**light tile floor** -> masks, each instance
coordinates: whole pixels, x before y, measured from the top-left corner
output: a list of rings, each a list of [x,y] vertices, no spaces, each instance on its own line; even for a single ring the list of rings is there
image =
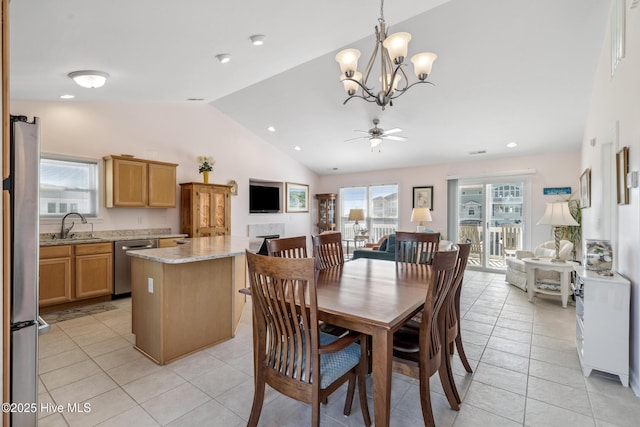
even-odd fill
[[[533,304],[528,302],[525,293],[505,283],[504,275],[467,271],[462,293],[463,341],[475,373],[467,375],[458,359],[454,356],[455,374],[464,403],[458,412],[450,410],[436,374],[432,379],[432,399],[437,426],[637,426],[640,418],[640,399],[614,379],[594,374],[585,379],[581,373],[573,339],[575,308],[561,309],[559,298],[539,296]],[[236,338],[162,367],[153,363],[132,348],[135,337],[131,332],[131,305],[129,299],[114,301],[119,309],[54,324],[49,333],[40,337],[40,367],[39,400],[53,404],[90,403],[91,411],[87,413],[40,413],[39,426],[220,426],[229,427],[246,425],[251,406],[253,390],[250,306],[245,310]],[[422,426],[418,384],[415,379],[393,374],[391,426]],[[310,408],[268,389],[260,421],[261,426],[304,426],[310,423]],[[322,426],[363,426],[357,397],[350,417],[341,415],[346,391],[344,387],[334,394],[321,412]],[[374,410],[370,377],[368,394],[372,415]]]

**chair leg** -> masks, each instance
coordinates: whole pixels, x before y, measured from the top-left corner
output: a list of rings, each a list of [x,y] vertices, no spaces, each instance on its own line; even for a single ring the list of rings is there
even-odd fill
[[[442,359],[439,369],[439,376],[446,396],[451,408],[454,410],[459,410],[461,401],[455,382],[451,364],[451,358],[446,355]]]
[[[314,399],[312,403],[312,427],[319,427],[320,425],[320,404],[319,400]]]
[[[435,421],[433,415],[431,401],[430,397],[429,380],[429,376],[426,372],[426,370],[420,369],[420,379],[419,383],[420,391],[420,397],[421,405],[425,427],[435,427]]]
[[[247,427],[253,427],[257,426],[260,416],[264,400],[265,388],[265,382],[261,375],[257,375],[255,382],[254,398],[250,415],[250,418],[247,424]]]
[[[371,420],[368,405],[366,386],[366,370],[362,369],[358,376],[358,387],[359,399],[364,422],[367,427],[371,426]]]
[[[473,371],[468,361],[464,350],[462,341],[461,338],[460,331],[459,329],[455,342],[458,354],[462,362],[465,369],[468,373],[472,373]]]
[[[345,406],[343,412],[345,416],[349,416],[351,412],[353,399],[355,390],[356,382],[356,375],[355,373],[349,377],[347,395],[346,394]]]

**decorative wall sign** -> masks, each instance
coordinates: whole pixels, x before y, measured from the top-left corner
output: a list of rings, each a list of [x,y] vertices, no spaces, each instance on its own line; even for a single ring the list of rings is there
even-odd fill
[[[580,192],[579,190],[580,198],[580,208],[587,208],[591,206],[591,187],[590,189],[591,181],[591,175],[590,170],[588,167],[583,173],[580,178]]]
[[[546,187],[544,188],[543,189],[543,194],[546,195],[558,195],[571,194],[571,187]]]
[[[629,203],[629,191],[627,183],[628,165],[628,147],[623,147],[616,155],[617,189],[617,204],[624,205]]]

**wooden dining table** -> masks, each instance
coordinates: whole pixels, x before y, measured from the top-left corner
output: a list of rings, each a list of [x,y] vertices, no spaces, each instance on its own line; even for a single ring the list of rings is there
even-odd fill
[[[341,266],[319,271],[317,281],[318,316],[320,320],[355,331],[367,334],[372,336],[372,362],[375,426],[389,426],[390,414],[393,346],[393,333],[423,308],[432,267],[425,265],[399,264],[389,261],[363,258],[348,262]]]

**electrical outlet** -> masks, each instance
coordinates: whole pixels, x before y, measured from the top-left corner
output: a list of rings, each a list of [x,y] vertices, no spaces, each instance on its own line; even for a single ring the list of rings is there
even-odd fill
[[[148,291],[149,293],[153,293],[153,278],[148,278]]]

